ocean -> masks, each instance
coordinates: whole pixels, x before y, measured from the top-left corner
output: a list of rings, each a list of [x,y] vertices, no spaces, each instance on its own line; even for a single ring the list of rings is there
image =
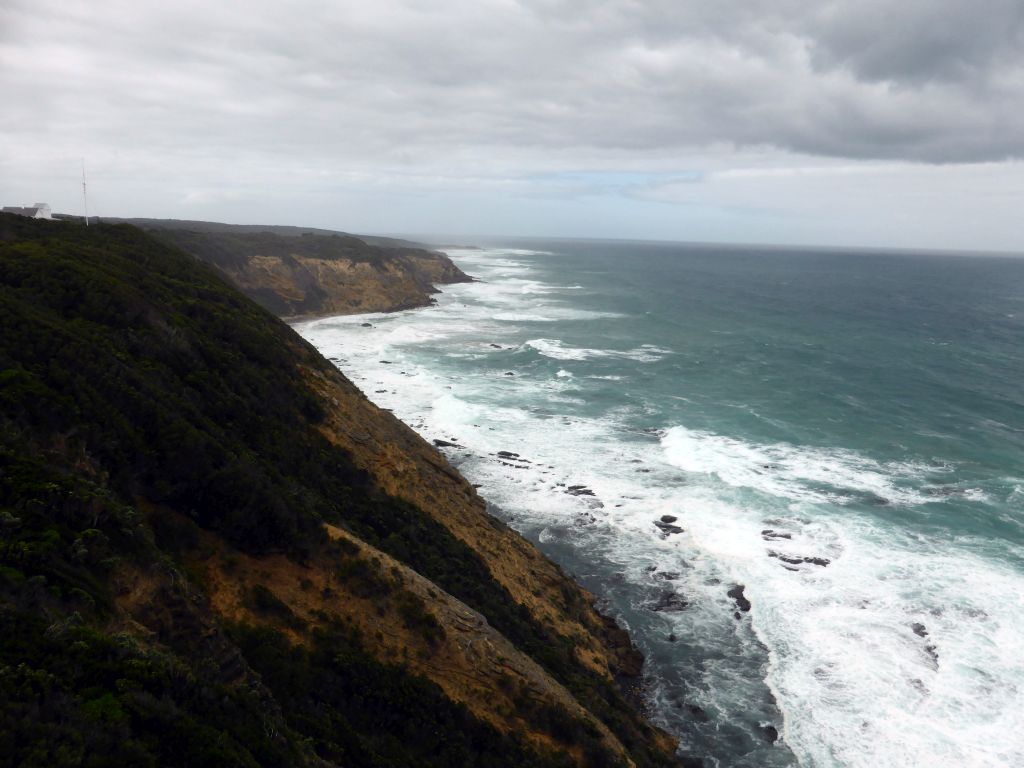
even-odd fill
[[[295,327],[372,398],[429,439],[451,443],[442,449],[502,517],[599,597],[600,607],[630,629],[644,656],[651,718],[681,739],[681,752],[722,768],[745,766],[1022,766],[1024,758],[1024,259],[977,255],[587,241],[490,242],[484,249],[451,249],[450,257],[479,282],[444,287],[433,307],[399,313],[336,317],[300,323]]]

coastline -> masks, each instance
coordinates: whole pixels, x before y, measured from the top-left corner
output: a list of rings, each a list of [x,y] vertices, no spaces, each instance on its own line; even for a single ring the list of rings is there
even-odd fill
[[[857,317],[838,310],[821,329],[795,321],[819,310],[804,289],[830,285],[822,274],[800,272],[805,256],[763,258],[767,273],[802,279],[762,287],[753,277],[741,282],[746,295],[763,297],[763,304],[736,301],[721,315],[710,299],[735,297],[735,267],[695,248],[600,248],[587,244],[547,252],[497,248],[481,254],[454,254],[460,265],[486,282],[445,289],[435,309],[377,318],[369,329],[354,317],[312,323],[302,332],[357,377],[356,383],[442,449],[498,509],[494,510],[594,594],[611,595],[610,611],[635,637],[657,684],[649,694],[659,718],[696,754],[714,755],[724,765],[789,766],[795,764],[902,765],[909,748],[927,763],[939,754],[988,755],[993,766],[1004,762],[981,733],[1003,729],[1018,710],[1011,685],[993,687],[975,700],[963,725],[950,709],[973,689],[968,667],[1015,682],[1020,668],[991,643],[1019,621],[1001,595],[1017,581],[1009,551],[985,522],[1020,498],[1019,486],[994,470],[981,476],[972,469],[972,453],[940,451],[925,437],[905,444],[899,426],[883,422],[867,434],[858,428],[867,414],[887,415],[892,402],[870,377],[858,378],[864,337],[836,336]],[[913,342],[934,370],[942,370],[927,331],[907,322],[887,350],[892,382],[907,368],[901,353]],[[855,411],[835,400],[827,371],[800,368],[818,358],[852,374],[844,390],[861,398]],[[993,556],[983,556],[953,539],[934,538],[936,521],[994,544]],[[795,410],[787,388],[763,388],[743,375],[752,363],[816,407]],[[822,255],[830,267],[873,284],[868,272],[879,266]],[[912,423],[944,436],[950,430],[918,405]],[[970,275],[979,268],[965,260],[920,275],[927,288],[953,266]],[[934,737],[907,729],[907,725],[924,706]],[[931,316],[912,308],[885,314],[888,322]],[[894,257],[884,274],[903,279],[905,262]],[[992,264],[992,300],[1006,265]],[[966,529],[955,521],[967,511],[980,525]],[[1007,333],[1020,325],[1011,314],[1001,314]],[[931,392],[929,403],[947,403],[946,394]],[[968,358],[951,370],[977,371]],[[951,567],[933,575],[937,555]],[[901,714],[883,717],[872,701]],[[1012,452],[1007,452],[1001,471],[1013,470]],[[848,419],[833,421],[837,405]],[[842,311],[854,300],[837,297]]]
[[[637,666],[636,654],[623,632],[592,611],[593,598],[521,535],[487,513],[486,503],[435,447],[376,404],[288,325],[260,308],[195,259],[133,227],[68,227],[8,219],[12,236],[2,244],[4,310],[16,320],[2,350],[15,364],[0,417],[20,428],[5,432],[4,468],[14,460],[18,473],[0,472],[5,497],[34,510],[5,532],[0,619],[16,623],[2,661],[66,670],[70,651],[60,637],[42,636],[57,616],[98,650],[113,643],[163,664],[194,670],[175,699],[207,733],[196,748],[220,734],[242,764],[321,765],[324,759],[362,750],[398,755],[440,755],[438,765],[545,766],[631,764],[644,768],[675,766],[676,742],[625,703],[612,674]],[[26,726],[24,750],[50,748],[51,739],[32,737],[74,723],[68,738],[96,735],[99,753],[116,752],[127,734],[149,734],[163,727],[133,708],[134,692],[116,687],[112,673],[133,674],[101,651],[95,658],[73,655],[77,672],[59,677],[76,695],[48,689],[42,729]],[[85,730],[97,694],[123,715]],[[249,715],[272,725],[271,743],[245,740]],[[71,293],[99,311],[85,324],[60,298]],[[209,707],[230,706],[230,692],[249,702],[224,720],[209,722]],[[44,560],[18,558],[16,553],[41,536],[48,543]],[[166,756],[178,740],[146,737],[148,753]],[[87,679],[95,663],[106,663],[103,685]],[[216,695],[192,697],[200,683],[216,685]],[[13,702],[22,702],[26,691],[5,687]],[[66,590],[38,590],[42,584],[67,584]],[[69,437],[53,446],[54,429]],[[243,757],[287,753],[286,759]]]
[[[402,241],[368,242],[354,235],[305,232],[284,234],[274,227],[263,228],[209,224],[204,228],[201,222],[150,221],[145,224],[147,233],[213,266],[236,287],[267,310],[285,319],[324,317],[342,314],[398,311],[429,305],[439,286],[471,280],[441,251],[415,247]]]
[[[563,436],[574,440],[565,450],[590,457],[581,465],[556,459],[542,434],[531,430],[561,423],[590,432],[596,425],[561,414],[557,401],[522,426],[530,432],[504,431],[501,415],[490,410],[495,395],[533,392],[547,380],[558,390],[575,386],[571,377],[561,378],[563,367],[573,368],[572,358],[557,358],[540,378],[518,370],[514,361],[544,355],[518,339],[511,344],[502,337],[503,329],[528,321],[534,301],[543,304],[551,289],[516,265],[525,250],[500,254],[470,254],[459,266],[482,279],[474,286],[454,286],[427,315],[379,313],[374,317],[343,316],[309,321],[307,328],[296,329],[369,395],[437,447],[487,497],[492,516],[518,531],[596,599],[592,601],[603,614],[613,616],[644,659],[640,677],[619,677],[615,683],[632,708],[682,740],[676,759],[686,766],[710,765],[724,744],[740,739],[751,755],[770,758],[766,765],[784,764],[789,750],[770,735],[781,719],[765,704],[724,712],[714,698],[717,694],[733,695],[732,684],[723,678],[711,696],[699,682],[702,655],[689,628],[696,606],[675,568],[659,563],[655,553],[680,544],[677,526],[626,497],[615,499],[610,489],[626,475],[640,479],[661,461],[657,435],[640,429],[631,437],[630,454],[643,459],[643,466],[616,457],[607,478],[592,473],[623,446],[617,436],[606,444],[585,440],[577,446],[571,428]],[[631,525],[624,547],[640,546],[625,562],[613,540],[601,540],[601,534],[623,505],[641,514],[640,529]],[[730,633],[735,609],[726,575],[721,586],[707,589],[722,606],[723,630]],[[466,379],[452,375],[460,366],[447,363],[433,371],[428,359],[437,354],[451,362],[467,357]],[[754,695],[763,681],[756,668],[736,671],[748,676],[742,696]],[[694,648],[693,664],[683,662],[693,673],[681,674],[680,661],[665,656]],[[509,418],[533,412],[528,398],[509,403]],[[735,639],[719,649],[714,642],[706,646],[711,657],[738,653]],[[533,310],[546,330],[552,318],[567,315],[542,308]],[[659,354],[643,348],[635,353],[645,361],[657,359]],[[719,723],[726,725],[721,738],[706,736]],[[599,316],[582,309],[578,316],[588,319]],[[410,343],[407,355],[394,347]],[[543,348],[560,356],[562,347]]]
[[[629,627],[620,623],[608,610],[608,595],[593,592],[581,583],[579,579],[570,573],[566,574],[541,541],[519,530],[516,535],[523,537],[543,553],[543,557],[585,594],[589,595],[589,608],[599,619],[602,626],[600,632],[612,655],[609,659],[614,685],[633,712],[657,728],[663,728],[652,719],[653,709],[651,693],[655,680],[651,677],[646,658]],[[333,318],[365,317],[365,321],[358,324],[363,327],[373,327],[372,317],[393,315],[412,310],[426,309],[436,304],[433,298],[427,304],[375,312],[330,313],[281,318],[302,335],[296,326],[317,321],[329,321]],[[441,448],[459,448],[457,444],[436,438],[432,439],[389,409],[375,403],[377,407],[392,414],[396,420],[417,437],[446,464],[451,460]],[[472,484],[474,489],[484,501],[487,515],[498,525],[511,527],[510,520],[500,514],[500,508],[490,500],[487,485]],[[707,765],[706,756],[683,755],[676,752],[676,759],[682,768],[700,768]],[[318,349],[342,374],[351,379],[351,373],[340,359]],[[451,469],[463,483],[470,483],[459,468],[458,462],[452,462]],[[469,280],[457,281],[480,283],[485,281],[468,274]],[[373,392],[363,391],[363,395],[373,402]]]

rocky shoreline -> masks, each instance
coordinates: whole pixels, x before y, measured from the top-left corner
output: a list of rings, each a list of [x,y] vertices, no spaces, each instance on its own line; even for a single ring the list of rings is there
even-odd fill
[[[467,282],[476,279],[460,271],[444,254],[428,250],[391,249],[388,257],[402,259],[405,267],[414,272],[418,292],[409,292],[407,283],[383,281],[381,264],[362,272],[362,279],[357,279],[351,256],[340,258],[338,253],[319,254],[319,264],[292,255],[269,264],[266,257],[256,253],[257,249],[296,250],[296,244],[324,249],[323,236],[284,237],[280,235],[248,232],[231,236],[234,257],[228,258],[223,252],[225,238],[221,233],[165,232],[161,235],[216,266],[249,295],[290,323],[334,315],[402,311],[431,305],[436,284]],[[644,658],[627,631],[621,628],[612,617],[600,614],[596,599],[591,595],[595,614],[601,619],[600,635],[609,652],[609,668],[624,700],[637,712],[648,716],[647,683],[643,677]],[[348,279],[344,289],[362,293],[359,302],[341,298],[346,295],[336,291],[332,298],[315,304],[310,312],[290,313],[288,309],[300,306],[310,308],[309,300],[297,301],[293,284],[300,281],[295,276],[299,270],[306,270],[306,291],[322,292],[331,287],[331,270],[335,277],[343,271]],[[689,603],[675,592],[666,591],[652,611],[683,611]],[[530,460],[512,451],[500,450],[490,457],[505,466],[522,470],[531,464]],[[604,506],[593,490],[580,483],[561,488],[567,495],[584,498],[594,507]],[[663,538],[683,532],[672,515],[653,521]],[[455,439],[435,438],[432,442],[436,450],[463,448]],[[688,757],[682,763],[687,766],[702,765],[700,758]],[[283,270],[292,270],[289,280],[275,280]],[[347,239],[341,243],[329,243],[334,248],[355,246]],[[383,266],[383,273],[394,267],[394,263]],[[311,281],[313,271],[320,276]]]
[[[0,220],[0,298],[13,321],[2,345],[15,373],[0,415],[10,447],[0,457],[18,472],[0,471],[0,485],[15,510],[31,510],[5,529],[0,555],[0,622],[15,641],[4,645],[0,667],[27,665],[48,683],[40,701],[26,686],[5,687],[1,701],[17,701],[18,732],[26,737],[13,759],[79,738],[92,756],[144,751],[152,765],[207,764],[182,751],[227,744],[221,765],[383,765],[359,755],[399,755],[387,764],[550,766],[666,768],[677,764],[675,739],[649,724],[616,687],[614,678],[639,674],[643,662],[624,631],[594,609],[596,599],[519,534],[488,513],[486,502],[437,449],[367,396],[312,346],[193,257],[133,227],[25,221]],[[10,558],[37,540],[48,544],[35,559]],[[171,739],[170,719],[186,731]]]

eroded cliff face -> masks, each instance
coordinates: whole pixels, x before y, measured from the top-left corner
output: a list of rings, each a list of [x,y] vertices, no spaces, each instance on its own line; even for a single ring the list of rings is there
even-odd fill
[[[154,234],[220,269],[241,290],[269,310],[284,317],[394,311],[429,305],[436,285],[471,280],[442,253],[407,247],[369,245],[356,237],[344,235],[319,235],[285,236],[267,232],[214,232],[164,228],[153,230]]]
[[[527,607],[537,620],[557,634],[573,638],[575,655],[585,665],[608,679],[615,673],[639,674],[638,653],[592,609],[595,598],[576,584],[527,540],[488,513],[484,501],[469,482],[450,465],[445,457],[404,423],[376,406],[337,370],[304,368],[303,376],[330,406],[320,430],[332,443],[348,451],[359,466],[370,472],[376,483],[386,491],[421,508],[482,556],[494,578],[521,604]]]

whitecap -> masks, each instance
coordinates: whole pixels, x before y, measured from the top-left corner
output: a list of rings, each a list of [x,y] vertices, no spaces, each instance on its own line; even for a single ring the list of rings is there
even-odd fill
[[[627,359],[639,362],[655,362],[661,359],[666,355],[671,354],[671,350],[663,349],[653,345],[643,345],[631,350],[615,350],[572,347],[557,339],[538,338],[526,341],[522,346],[531,348],[547,357],[558,360],[575,360],[579,361],[600,358],[606,358]]]
[[[662,440],[666,458],[673,465],[690,472],[713,475],[730,486],[751,488],[774,496],[803,501],[826,503],[846,503],[858,501],[874,503],[922,504],[937,500],[904,484],[923,479],[932,468],[926,464],[911,462],[882,463],[850,450],[794,446],[786,443],[756,444],[725,436],[675,426],[667,430]]]
[[[517,329],[494,318],[540,316],[557,323],[560,310],[593,311],[552,302],[544,290],[523,292],[533,274],[528,269],[494,281],[446,287],[439,306],[407,315],[373,316],[373,329],[362,328],[363,317],[316,321],[299,329],[330,357],[348,360],[344,370],[379,403],[414,425],[425,438],[459,438],[448,456],[519,529],[556,547],[572,548],[598,571],[615,573],[615,594],[630,596],[646,624],[641,643],[656,643],[671,631],[692,648],[708,648],[708,657],[691,669],[649,655],[655,697],[667,705],[654,716],[665,725],[680,727],[669,702],[683,693],[732,727],[774,722],[803,765],[893,768],[904,766],[1014,766],[1024,764],[1024,738],[1016,724],[1024,707],[1022,575],[996,558],[972,555],[965,544],[900,530],[850,502],[882,501],[909,506],[947,499],[927,490],[957,469],[944,459],[882,463],[845,449],[747,441],[675,424],[654,435],[637,431],[634,412],[610,409],[603,418],[581,418],[559,403],[591,378],[622,379],[587,375],[583,362],[624,352],[566,344],[549,333],[521,347],[568,364],[553,376],[495,377],[495,355],[474,371],[460,366],[456,375],[441,359],[415,353],[418,348],[478,354],[486,343],[515,346]],[[642,605],[657,573],[669,571],[691,604],[684,613],[651,615]],[[753,609],[738,622],[726,591],[729,584],[744,584]],[[663,515],[676,517],[684,532],[663,538],[653,522]],[[1010,477],[1006,487],[1014,503],[1024,498],[1024,481]],[[517,452],[524,460],[511,467],[496,456],[499,451]],[[782,716],[766,714],[767,682]],[[625,352],[666,356],[670,351],[638,347]],[[573,485],[584,485],[594,496],[569,494]],[[965,485],[956,492],[969,499],[978,489]],[[479,265],[502,257],[474,255]]]

